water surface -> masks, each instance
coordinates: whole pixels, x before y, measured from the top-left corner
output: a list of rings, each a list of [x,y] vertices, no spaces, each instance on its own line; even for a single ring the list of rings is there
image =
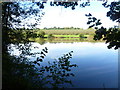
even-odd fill
[[[48,61],[52,61],[56,58],[58,58],[62,56],[62,55],[67,53],[71,51],[73,51],[73,55],[71,60],[70,58],[70,60],[72,64],[76,64],[79,66],[77,67],[72,69],[72,71],[75,75],[75,77],[70,77],[74,85],[74,88],[104,88],[102,87],[109,88],[117,88],[118,86],[118,51],[113,49],[108,49],[106,44],[102,42],[92,43],[88,42],[84,42],[66,43],[46,43],[42,45],[38,44],[40,43],[33,42],[32,44],[39,47],[39,49],[33,49],[34,52],[38,52],[42,50],[43,48],[47,47],[48,49],[48,53],[43,62],[42,65],[46,65]],[[72,87],[71,85],[65,84],[66,87]],[[31,60],[35,60],[34,56],[33,58],[32,56]]]

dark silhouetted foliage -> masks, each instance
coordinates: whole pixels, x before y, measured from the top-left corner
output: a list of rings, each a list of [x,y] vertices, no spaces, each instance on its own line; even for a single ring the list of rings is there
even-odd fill
[[[43,31],[39,31],[38,35],[37,36],[37,37],[44,38],[45,32]]]
[[[48,65],[46,66],[44,66],[40,67],[40,73],[43,73],[41,74],[42,76],[41,81],[43,81],[45,86],[47,87],[48,84],[49,86],[50,87],[55,88],[59,88],[63,87],[64,88],[64,86],[62,86],[62,84],[67,83],[71,84],[72,85],[73,85],[71,79],[70,81],[67,77],[73,76],[75,75],[71,72],[70,72],[72,67],[77,67],[77,65],[75,64],[71,64],[69,60],[71,57],[72,59],[72,55],[73,51],[72,51],[67,54],[63,54],[65,55],[61,57],[57,59],[56,59],[51,63],[52,62],[48,61]],[[35,64],[40,65],[41,59],[39,62],[38,59],[39,61],[38,57],[36,62],[35,60]],[[43,53],[43,57],[45,56]],[[45,48],[44,50],[46,50]]]
[[[56,5],[57,6],[64,6],[64,8],[72,7],[71,8],[73,11],[77,5],[78,7],[78,5],[83,8],[83,7],[90,6],[90,2],[89,1],[80,3],[81,4],[78,4],[78,0],[68,1],[66,3],[66,0],[63,0],[62,2],[55,0],[57,1],[53,1],[53,3],[51,0],[50,5],[52,6]]]
[[[101,20],[94,17],[89,13],[88,15],[86,13],[87,18],[88,16],[88,21],[87,24],[91,24],[89,27],[89,28],[94,27],[95,27],[96,31],[96,33],[95,31],[96,35],[94,37],[95,40],[99,40],[102,39],[106,41],[106,43],[109,43],[108,47],[109,49],[113,47],[115,48],[113,49],[118,49],[120,46],[120,36],[119,38],[120,34],[120,29],[119,29],[120,27],[116,27],[110,28],[108,30],[102,26],[100,27],[102,28],[98,28],[99,25],[101,25],[103,24],[99,21]],[[107,2],[103,3],[102,5],[106,8],[110,8],[110,10],[108,11],[106,16],[110,18],[112,21],[116,21],[116,22],[120,23],[120,1],[114,1],[113,3],[112,1],[110,5],[107,5]]]
[[[107,12],[107,17],[108,17],[113,21],[119,22],[120,24],[120,1],[115,1],[117,2],[111,2],[110,6],[109,3],[107,6],[107,2],[103,3],[102,5],[106,8],[110,8],[110,11]]]
[[[106,40],[106,43],[109,43],[108,47],[109,49],[113,47],[115,48],[113,49],[118,49],[120,46],[120,29],[118,28],[110,28],[107,30],[106,28],[102,27],[98,29],[97,29],[95,33],[97,34],[94,36],[95,41],[96,40],[100,40],[101,39]]]
[[[32,6],[28,8],[30,8],[30,9],[26,11],[19,6],[19,3],[13,2],[8,2],[6,3],[2,3],[3,10],[2,11],[2,22],[3,20],[2,31],[3,29],[2,35],[4,36],[2,39],[2,61],[3,59],[2,66],[3,71],[2,76],[3,74],[2,81],[3,79],[2,89],[23,89],[27,90],[34,89],[41,89],[45,88],[46,83],[43,83],[47,81],[43,78],[42,77],[44,76],[44,72],[48,69],[46,67],[42,66],[41,65],[41,64],[46,56],[46,53],[48,53],[48,50],[46,46],[41,52],[31,52],[32,48],[32,43],[28,41],[30,37],[34,37],[33,38],[37,36],[44,37],[45,32],[41,32],[38,34],[36,34],[31,31],[27,30],[24,32],[20,29],[22,28],[17,28],[13,26],[13,22],[14,23],[18,24],[16,26],[21,25],[19,24],[23,21],[19,17],[26,18],[32,15],[36,14],[40,11],[35,9],[31,7],[36,4],[39,6],[43,9],[44,8],[43,3],[31,3]],[[14,45],[15,49],[19,51],[19,56],[11,54],[12,48]],[[27,57],[28,56],[32,57],[36,57],[36,55],[40,55],[34,61],[30,61]],[[37,25],[36,24],[32,25],[31,23],[28,27],[33,28]],[[57,62],[56,62],[56,64],[51,65],[57,68],[58,63],[60,66],[61,64]],[[64,81],[65,77],[62,81],[62,83],[69,83],[69,81],[65,80]],[[53,79],[55,82],[52,83],[52,86],[59,84]],[[52,79],[53,77],[58,75],[59,74],[55,73],[52,75]],[[53,67],[53,72],[57,72],[56,71]],[[14,17],[18,17],[18,18],[14,18]],[[33,48],[37,48],[39,47],[35,47]],[[48,66],[50,67],[50,66],[52,63]],[[64,61],[65,57],[63,60]],[[51,82],[50,80],[49,82]],[[40,35],[41,33],[41,36]],[[37,66],[39,67],[36,67]],[[69,69],[69,66],[68,67]]]
[[[41,17],[45,14],[40,10],[44,8],[44,3],[46,2],[31,2],[26,5],[29,6],[24,8],[24,9],[19,5],[23,3],[11,2],[3,2],[2,5],[2,37],[3,35],[2,42],[2,69],[3,69],[2,73],[3,77],[2,76],[3,84],[3,90],[6,89],[23,89],[27,90],[34,88],[42,88],[46,87],[46,84],[50,84],[53,88],[58,88],[60,84],[67,83],[68,83],[72,84],[70,80],[66,80],[68,79],[65,77],[74,76],[74,74],[72,73],[68,73],[71,71],[71,67],[77,67],[77,65],[75,64],[71,64],[69,60],[72,56],[71,52],[59,58],[52,63],[50,62],[49,61],[48,66],[41,66],[41,64],[44,60],[48,51],[47,47],[46,47],[40,52],[33,53],[31,52],[31,48],[32,44],[30,43],[28,38],[32,36],[36,37],[37,34],[33,34],[32,32],[28,31],[26,31],[26,35],[24,35],[22,31],[20,31],[25,26],[21,24],[25,19],[31,16],[39,16],[35,19],[36,21],[34,24],[30,23],[31,24],[26,23],[28,27],[28,29],[33,29],[38,23],[41,19]],[[110,28],[108,31],[106,28],[102,27],[98,29],[96,26],[101,25],[101,24],[100,20],[94,17],[89,13],[87,16],[89,20],[87,24],[94,22],[96,22],[89,27],[91,27],[95,26],[97,29],[94,39],[97,40],[101,39],[106,40],[106,43],[110,43],[109,44],[108,48],[116,47],[114,48],[117,49],[120,47],[120,30],[117,28]],[[118,22],[120,22],[120,2],[113,2],[109,5],[108,6],[106,2],[102,5],[111,9],[110,10],[107,14],[108,18],[109,16],[111,20]],[[77,7],[79,2],[75,1],[77,2],[72,1],[74,2],[50,2],[51,6],[64,6],[65,8],[70,7],[74,10],[76,5]],[[10,51],[13,49],[9,46],[13,43],[20,52],[21,52],[19,56],[11,55]],[[81,4],[80,3],[80,7],[90,6],[90,2],[85,2]],[[36,60],[32,62],[33,61],[29,61],[29,60],[26,56],[36,57]],[[36,56],[37,54],[41,55],[37,58]],[[47,72],[46,76],[44,76],[46,71]],[[33,6],[37,7],[39,8],[33,8]],[[20,32],[16,32],[15,30],[20,30],[18,31]],[[39,68],[35,67],[37,65]],[[44,35],[44,33],[41,34]],[[16,25],[15,27],[13,26]],[[44,36],[39,36],[42,37]]]

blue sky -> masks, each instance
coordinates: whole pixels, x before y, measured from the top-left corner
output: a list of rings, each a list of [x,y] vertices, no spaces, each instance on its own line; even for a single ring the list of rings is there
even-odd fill
[[[102,5],[103,1],[91,1],[90,5],[91,3],[91,5],[84,8],[82,8],[78,6],[77,6],[75,10],[73,10],[70,8],[66,8],[58,6],[50,6],[48,1],[47,5],[46,3],[45,6],[45,7],[43,11],[45,12],[45,15],[42,17],[41,24],[38,26],[39,28],[50,27],[48,28],[56,26],[57,27],[73,27],[86,28],[84,29],[88,28],[88,25],[86,24],[88,19],[86,19],[88,18],[84,15],[90,13],[94,16],[99,19],[101,19],[102,24],[103,22],[102,26],[109,28],[109,27],[113,27],[114,25],[118,25],[118,23],[113,22],[108,18],[110,17],[106,17],[107,10],[108,11],[110,10],[108,9],[103,7]],[[109,0],[112,1],[116,1],[114,0]]]

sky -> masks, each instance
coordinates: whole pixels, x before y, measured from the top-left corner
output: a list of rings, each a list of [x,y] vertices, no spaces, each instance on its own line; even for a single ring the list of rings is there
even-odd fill
[[[79,5],[77,6],[75,10],[72,10],[70,7],[66,8],[59,6],[50,6],[48,1],[47,5],[46,3],[45,6],[45,7],[43,11],[45,12],[45,14],[42,18],[40,22],[42,23],[38,26],[38,28],[42,28],[47,27],[47,28],[56,27],[77,27],[86,29],[90,26],[86,24],[88,20],[86,16],[84,15],[90,13],[98,19],[101,19],[102,25],[103,26],[107,28],[112,27],[114,27],[114,25],[118,25],[118,23],[114,22],[107,17],[106,16],[107,11],[109,11],[109,9],[108,8],[104,8],[102,5],[103,1],[94,1],[96,0],[90,2],[91,5],[84,8],[79,7]],[[112,1],[116,1],[114,0],[109,0]]]

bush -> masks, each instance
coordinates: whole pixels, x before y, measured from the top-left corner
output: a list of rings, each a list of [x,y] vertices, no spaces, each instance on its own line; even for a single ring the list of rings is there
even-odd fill
[[[83,38],[84,36],[85,35],[81,34],[80,33],[79,38]]]
[[[39,31],[38,33],[38,37],[43,38],[44,38],[45,32],[43,31]]]
[[[54,37],[51,33],[50,35],[49,33],[48,38],[53,38]]]

